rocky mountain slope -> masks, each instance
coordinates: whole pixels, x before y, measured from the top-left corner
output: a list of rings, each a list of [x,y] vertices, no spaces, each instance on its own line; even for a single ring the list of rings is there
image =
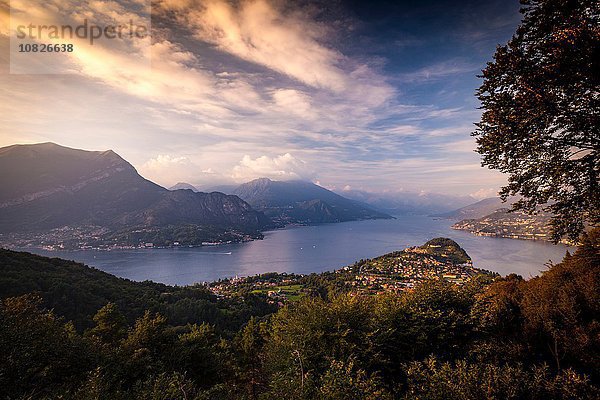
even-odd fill
[[[275,181],[265,178],[261,178],[241,185],[232,192],[246,201],[256,209],[262,211],[273,220],[283,224],[294,223],[302,223],[306,224],[336,222],[368,219],[391,218],[389,215],[375,210],[360,202],[348,199],[313,183],[302,181]]]
[[[0,170],[5,171],[0,177],[0,233],[4,234],[47,231],[67,227],[96,226],[111,231],[127,229],[169,226],[185,224],[216,227],[221,230],[236,230],[242,233],[254,233],[270,225],[271,221],[263,214],[254,210],[250,205],[238,197],[221,193],[195,193],[190,190],[180,190],[170,191],[140,176],[132,165],[112,151],[87,151],[68,148],[51,143],[29,145],[16,145],[0,149]]]

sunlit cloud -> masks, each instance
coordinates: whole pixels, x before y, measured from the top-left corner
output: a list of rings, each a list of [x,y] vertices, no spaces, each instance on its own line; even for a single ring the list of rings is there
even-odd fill
[[[146,162],[138,168],[138,172],[143,176],[165,187],[172,186],[172,179],[179,179],[182,181],[187,182],[197,174],[197,169],[193,168],[193,164],[185,157],[171,157],[167,155],[159,155],[159,156]]]
[[[112,148],[135,165],[144,176],[166,186],[182,181],[205,187],[212,184],[239,182],[260,177],[317,180],[332,187],[357,187],[390,190],[402,187],[468,193],[503,184],[503,178],[479,167],[479,156],[473,152],[476,143],[468,136],[479,112],[461,97],[472,96],[474,81],[463,84],[462,80],[474,75],[481,62],[462,55],[434,54],[426,64],[394,56],[393,51],[419,49],[431,42],[410,32],[395,36],[383,31],[374,39],[392,45],[388,54],[371,54],[369,48],[357,53],[347,43],[360,40],[353,30],[361,21],[338,20],[334,12],[326,18],[301,3],[260,0],[225,1],[221,0],[161,0],[153,2],[154,30],[152,43],[108,41],[85,47],[63,59],[71,75],[0,75],[0,145],[48,141],[91,150]],[[80,20],[85,16],[104,22],[124,17],[141,18],[144,10],[131,6],[149,4],[143,1],[97,1],[51,0],[42,4],[31,0],[15,0],[15,5],[28,8],[47,20]],[[8,48],[7,29],[0,31],[0,51]],[[455,93],[441,100],[431,93]],[[403,65],[402,72],[394,71],[397,65]]]
[[[230,177],[215,171],[210,167],[205,169],[187,157],[179,156],[160,155],[147,161],[139,167],[138,171],[143,176],[168,188],[178,182],[186,182],[198,187],[229,183],[233,182]]]
[[[344,89],[348,83],[345,74],[337,65],[344,57],[341,53],[324,45],[320,41],[327,32],[327,28],[312,21],[303,18],[301,14],[285,15],[278,11],[273,4],[264,0],[242,1],[235,9],[229,2],[222,0],[206,0],[208,1],[162,2],[161,6],[165,9],[180,12],[179,19],[191,28],[197,38],[215,45],[220,49],[248,61],[259,64],[296,79],[311,86],[339,91]]]
[[[497,188],[491,188],[487,187],[489,188],[482,188],[472,193],[470,193],[470,196],[476,199],[482,199],[499,196],[498,195],[498,191],[499,192]]]
[[[304,161],[299,159],[288,153],[274,157],[265,156],[265,155],[252,159],[249,155],[245,155],[239,163],[233,169],[232,174],[232,178],[238,182],[243,182],[258,178],[265,177],[277,180],[292,180],[297,179],[306,180],[310,180],[314,177],[315,171]]]

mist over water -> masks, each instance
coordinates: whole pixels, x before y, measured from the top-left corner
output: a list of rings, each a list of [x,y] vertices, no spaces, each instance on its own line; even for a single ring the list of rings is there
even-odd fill
[[[474,236],[468,232],[451,229],[452,221],[420,216],[400,216],[393,220],[375,220],[350,222],[303,227],[294,227],[265,233],[265,239],[248,243],[196,248],[150,249],[102,251],[60,251],[28,250],[39,254],[78,261],[112,274],[137,281],[149,280],[175,285],[184,285],[215,280],[228,277],[253,275],[268,272],[289,272],[305,274],[337,269],[364,258],[371,258],[411,246],[420,245],[435,237],[449,237],[456,241],[472,257],[474,266],[504,274],[515,273],[527,278],[537,275],[546,268],[547,262],[559,263],[569,247],[543,242]]]

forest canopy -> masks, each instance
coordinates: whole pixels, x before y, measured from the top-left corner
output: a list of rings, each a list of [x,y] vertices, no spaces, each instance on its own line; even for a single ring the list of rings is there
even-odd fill
[[[26,294],[35,282],[35,275],[23,274],[20,289],[8,291],[11,274],[0,274],[0,371],[0,387],[6,388],[4,398],[64,398],[263,399],[278,398],[295,399],[400,399],[489,398],[540,399],[553,398],[586,399],[599,397],[600,366],[600,232],[585,235],[577,251],[538,277],[527,281],[515,275],[494,279],[486,274],[461,286],[443,281],[428,281],[402,294],[357,295],[335,283],[336,274],[314,275],[304,283],[314,286],[313,295],[300,298],[273,312],[261,308],[247,309],[232,301],[205,299],[215,312],[194,314],[195,303],[207,295],[192,289],[159,287],[174,300],[161,300],[150,294],[142,296],[134,310],[108,300],[91,315],[74,313],[71,305],[89,302],[89,293],[73,291],[65,302],[56,299],[54,290],[38,290],[36,294]],[[85,288],[98,278],[92,269],[72,262],[3,250],[0,264],[43,265],[46,279],[60,287],[70,287],[73,281]],[[155,285],[119,280],[119,290],[124,298],[140,292],[140,287]],[[223,324],[219,314],[236,316],[240,324]],[[63,315],[77,317],[78,328]],[[65,268],[71,268],[71,274],[63,274]],[[261,304],[260,294],[253,304]]]

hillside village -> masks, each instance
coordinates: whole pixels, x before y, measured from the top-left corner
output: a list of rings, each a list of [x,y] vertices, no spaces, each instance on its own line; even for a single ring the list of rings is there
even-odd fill
[[[409,247],[401,251],[394,252],[372,259],[362,260],[352,265],[322,275],[329,283],[338,287],[341,291],[365,295],[389,292],[400,292],[410,290],[420,283],[430,280],[443,280],[459,285],[463,285],[477,275],[492,273],[474,267],[470,257],[456,242],[446,238],[437,238],[429,241],[422,246]],[[218,297],[234,297],[244,292],[266,295],[271,302],[281,306],[306,295],[315,290],[312,275],[302,275],[282,273],[271,273],[243,278],[238,277],[222,280],[209,284],[209,289]]]
[[[507,238],[529,240],[551,240],[549,224],[551,218],[548,214],[542,213],[535,215],[531,215],[520,212],[509,212],[505,209],[501,209],[482,218],[474,219],[465,219],[454,224],[451,228],[459,230],[466,230],[478,236],[503,237]]]
[[[475,276],[487,272],[473,267],[471,259],[462,248],[452,240],[444,238],[436,238],[419,247],[411,247],[399,252],[394,252],[371,260],[367,260],[352,267],[345,267],[354,274],[354,279],[346,282],[357,292],[362,293],[396,292],[407,290],[426,280],[445,280],[461,286]]]

